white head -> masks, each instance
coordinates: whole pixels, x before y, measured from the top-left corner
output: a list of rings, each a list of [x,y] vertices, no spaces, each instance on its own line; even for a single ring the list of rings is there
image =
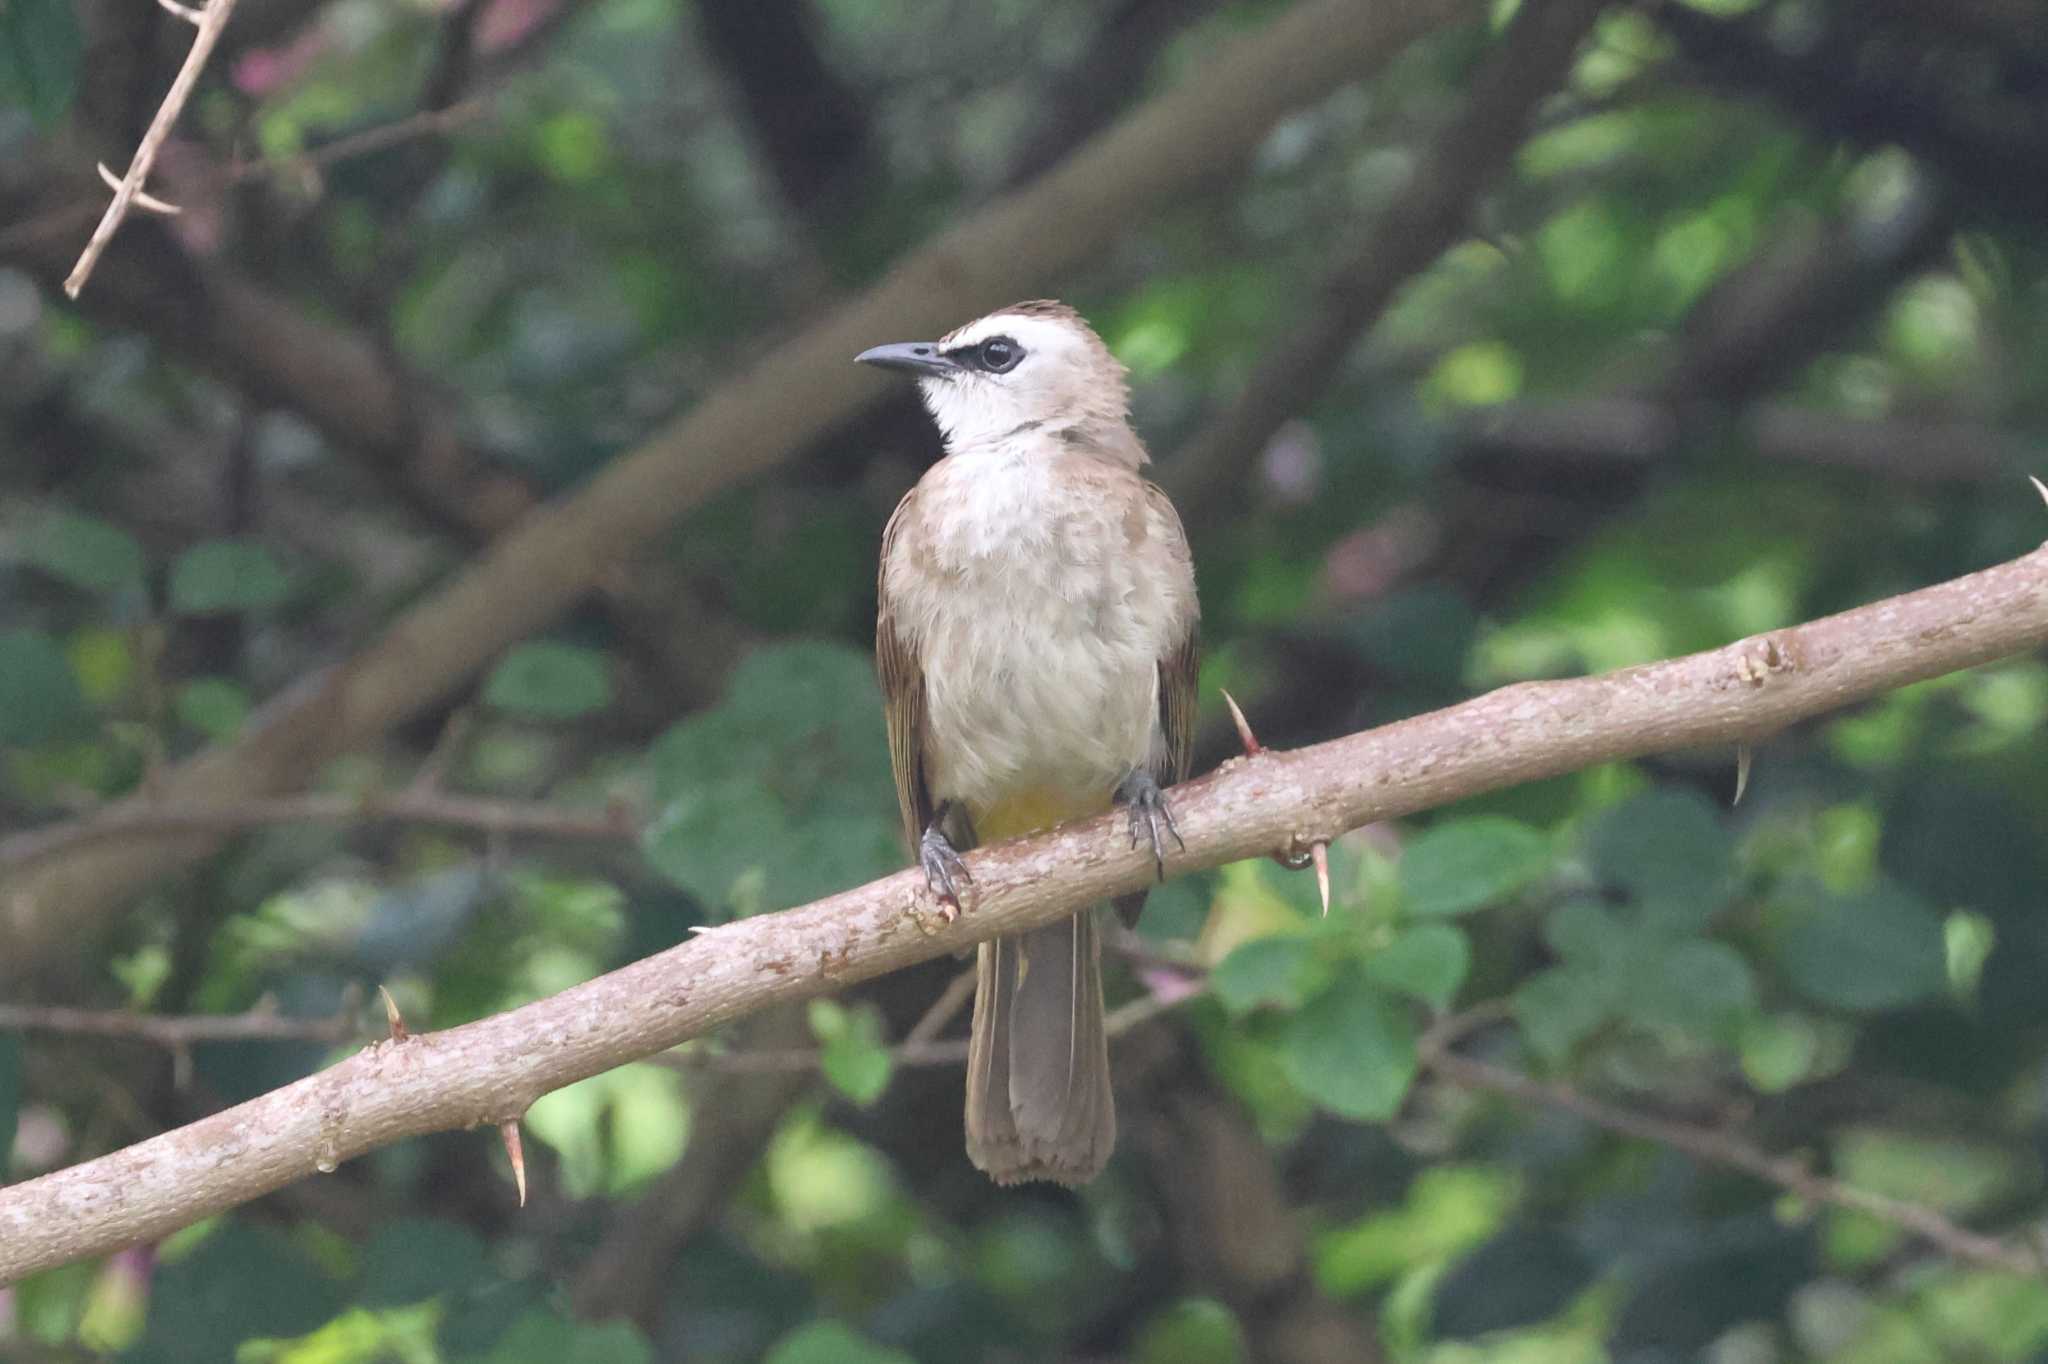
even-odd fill
[[[1128,383],[1125,369],[1078,313],[1063,303],[1043,300],[1012,305],[958,328],[936,342],[895,343],[863,351],[857,361],[916,374],[927,407],[944,436],[949,453],[994,448],[1035,435],[1135,466],[1147,457],[1128,425]]]

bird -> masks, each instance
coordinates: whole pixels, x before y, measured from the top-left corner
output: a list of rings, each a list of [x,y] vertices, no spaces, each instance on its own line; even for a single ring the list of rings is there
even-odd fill
[[[1197,695],[1199,613],[1193,561],[1182,522],[1166,494],[1141,474],[1150,457],[1130,423],[1128,373],[1078,311],[1052,299],[1008,305],[932,341],[883,344],[860,353],[857,362],[913,375],[945,451],[900,502],[883,531],[875,653],[903,830],[933,895],[951,916],[971,882],[962,852],[1126,806],[1132,845],[1148,842],[1162,879],[1170,841],[1181,840],[1164,789],[1187,778]],[[1072,1186],[1093,1180],[1110,1158],[1116,1135],[1101,975],[1098,906],[1053,925],[979,944],[966,1082],[965,1139],[970,1161],[999,1184],[1044,1180]],[[1141,891],[1116,902],[1129,923],[1144,904]]]

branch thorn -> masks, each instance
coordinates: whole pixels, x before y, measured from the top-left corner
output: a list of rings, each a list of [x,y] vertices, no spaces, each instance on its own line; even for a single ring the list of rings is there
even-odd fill
[[[2048,503],[2048,484],[2044,484],[2039,477],[2029,475],[2029,480],[2043,499],[2044,503]]]
[[[1257,738],[1240,706],[1227,690],[1223,690],[1222,694],[1231,715],[1242,744],[1246,757],[1255,757],[1263,752],[1263,746]]]
[[[518,1196],[518,1204],[522,1209],[527,1203],[527,1182],[522,1140],[518,1118],[503,1120],[497,1125],[515,1180]]]
[[[1322,913],[1325,918],[1329,914],[1331,899],[1331,881],[1327,841],[1318,840],[1311,844],[1310,852],[1315,871]]]
[[[181,207],[155,197],[138,188],[132,194],[132,203],[136,206],[150,212],[165,216],[176,216],[182,212]],[[118,193],[123,182],[103,161],[96,165],[100,177],[107,186]]]
[[[197,26],[202,23],[204,16],[203,9],[186,5],[174,0],[156,0],[162,9],[173,15]]]
[[[400,1042],[407,1040],[411,1035],[395,999],[385,986],[379,985],[378,990],[384,1003],[390,1040]]]
[[[1736,745],[1736,784],[1731,806],[1739,805],[1746,790],[1751,769],[1753,754],[1753,746],[1744,740]]]

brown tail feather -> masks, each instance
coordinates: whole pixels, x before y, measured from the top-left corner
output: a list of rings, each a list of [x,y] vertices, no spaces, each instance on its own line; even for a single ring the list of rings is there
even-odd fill
[[[1115,1143],[1115,1119],[1109,1072],[1098,931],[1093,909],[1058,924],[979,946],[978,981],[968,1060],[966,1116],[967,1149],[975,1165],[1003,1185],[1041,1178],[1071,1185],[1088,1182],[1103,1168]]]

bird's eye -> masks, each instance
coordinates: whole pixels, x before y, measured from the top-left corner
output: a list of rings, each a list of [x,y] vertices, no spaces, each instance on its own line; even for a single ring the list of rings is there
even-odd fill
[[[1010,338],[999,336],[984,341],[978,349],[977,358],[982,368],[991,373],[1004,373],[1014,368],[1023,358],[1023,348]]]

